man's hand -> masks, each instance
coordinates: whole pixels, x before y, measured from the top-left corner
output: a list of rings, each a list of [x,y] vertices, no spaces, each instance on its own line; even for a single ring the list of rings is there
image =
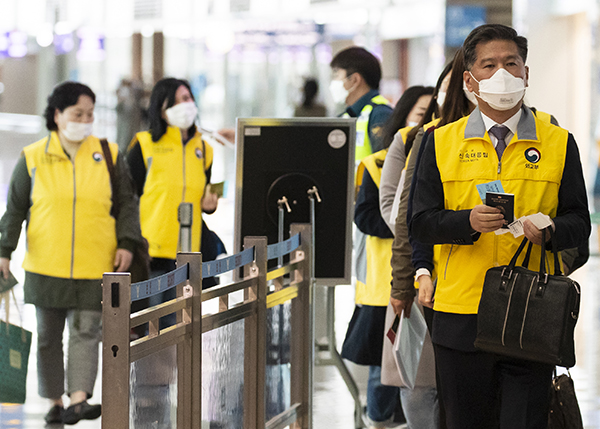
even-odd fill
[[[391,297],[390,300],[392,306],[395,314],[400,315],[402,314],[402,311],[404,311],[404,317],[409,318],[410,316],[413,301],[414,297],[409,298],[404,300],[401,300]]]
[[[133,257],[133,253],[128,250],[118,248],[116,252],[114,263],[115,269],[116,267],[116,272],[126,272],[129,268],[131,264]]]
[[[533,243],[538,245],[542,245],[542,231],[535,226],[529,219],[525,219],[523,223],[523,228],[524,234],[527,239]],[[548,231],[546,234],[546,243],[551,239],[550,234]],[[554,232],[555,226],[552,220],[552,228]]]
[[[0,257],[0,272],[4,279],[8,279],[9,278],[10,264],[10,259],[2,257],[1,259]]]
[[[421,305],[425,307],[433,308],[434,298],[434,289],[432,280],[430,276],[426,275],[420,275],[417,280],[419,284],[418,298]]]
[[[481,233],[492,232],[502,227],[505,222],[504,217],[498,208],[485,205],[477,205],[471,210],[469,219],[472,229]]]

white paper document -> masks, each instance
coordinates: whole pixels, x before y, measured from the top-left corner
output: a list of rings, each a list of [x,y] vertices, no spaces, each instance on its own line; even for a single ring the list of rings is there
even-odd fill
[[[409,388],[413,389],[415,385],[420,360],[427,331],[426,322],[417,305],[413,301],[410,318],[405,318],[403,314],[400,317],[400,322],[394,345],[394,358],[403,383]]]
[[[549,216],[542,213],[537,213],[530,215],[521,217],[508,225],[508,229],[499,229],[495,231],[495,235],[500,235],[509,232],[511,232],[515,238],[516,238],[524,234],[523,227],[523,223],[525,219],[529,219],[537,228],[541,230],[553,224]]]

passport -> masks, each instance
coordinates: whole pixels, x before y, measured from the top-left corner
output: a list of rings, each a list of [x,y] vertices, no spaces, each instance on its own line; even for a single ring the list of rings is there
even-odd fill
[[[216,193],[219,198],[223,197],[224,191],[224,186],[225,182],[221,181],[223,182],[213,183],[209,184],[209,189],[211,193]]]
[[[390,328],[387,333],[387,334],[388,339],[392,342],[392,345],[395,341],[400,320],[400,316],[396,315],[391,327]]]
[[[485,204],[488,206],[500,208],[505,220],[505,224],[501,227],[508,230],[508,225],[514,221],[514,194],[487,192]]]

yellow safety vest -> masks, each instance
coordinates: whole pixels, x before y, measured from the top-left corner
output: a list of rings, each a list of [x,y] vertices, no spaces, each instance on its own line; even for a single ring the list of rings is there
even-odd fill
[[[392,254],[392,248],[393,238],[382,238],[370,235],[366,235],[366,284],[357,278],[355,296],[355,301],[358,305],[381,306],[387,306],[390,298],[392,276],[390,262]],[[379,188],[381,176],[381,167],[387,153],[387,148],[364,158],[361,163],[366,168],[377,187]]]
[[[515,194],[514,218],[541,212],[551,217],[556,217],[559,190],[564,168],[568,135],[567,131],[535,117],[528,108],[523,108],[517,131],[503,153],[500,170],[497,156],[478,109],[468,117],[435,130],[436,158],[445,197],[445,209],[452,210],[470,209],[482,202],[475,185],[501,179],[505,193]],[[473,245],[442,244],[438,268],[436,296],[434,309],[438,311],[463,314],[476,314],[478,307],[486,271],[493,266],[508,264],[522,238],[515,238],[510,234],[483,233]],[[539,270],[540,246],[533,246],[530,269]]]
[[[142,132],[135,135],[140,145],[147,172],[143,193],[140,199],[140,220],[142,235],[149,241],[149,254],[153,257],[175,259],[179,246],[179,235],[178,208],[181,202],[192,203],[192,222],[191,251],[199,252],[201,235],[201,202],[206,184],[206,171],[213,163],[213,148],[203,140],[200,133],[197,133],[183,146],[179,128],[169,126],[165,134],[157,142],[153,142],[150,132]]]
[[[433,261],[434,268],[431,274],[432,280],[437,278],[438,263],[440,259],[440,255],[442,246],[440,245],[433,245]],[[533,111],[537,118],[545,122],[550,123],[557,125],[550,114],[538,111]],[[437,118],[424,125],[424,130],[427,130],[431,128],[436,126],[440,122],[440,118]],[[408,165],[408,161],[411,155],[413,155],[413,151],[411,150],[407,156],[407,158],[404,169]],[[418,282],[415,281],[415,287],[418,288],[419,286]],[[423,141],[422,144],[426,144]],[[418,156],[416,154],[413,156]]]
[[[382,105],[390,105],[387,99],[381,95],[377,95],[370,100],[363,108],[356,122],[356,138],[355,157],[355,161],[358,162],[372,153],[372,149],[368,132],[370,114],[373,110],[375,104]],[[346,112],[342,117],[350,118],[350,117]]]
[[[74,160],[70,160],[62,148],[57,133],[53,131],[50,136],[28,146],[23,149],[28,171],[31,178],[31,203],[27,234],[27,248],[23,266],[26,271],[53,277],[79,279],[100,279],[105,272],[112,271],[117,242],[114,218],[110,214],[112,203],[112,194],[110,180],[99,139],[91,135],[81,143]],[[109,146],[115,164],[119,147],[112,142]]]

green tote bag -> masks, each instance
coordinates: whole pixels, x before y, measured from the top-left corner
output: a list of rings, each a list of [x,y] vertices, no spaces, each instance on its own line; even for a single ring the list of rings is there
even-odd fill
[[[24,403],[26,396],[26,380],[29,356],[32,337],[32,333],[19,326],[8,323],[8,312],[9,304],[8,299],[4,299],[6,312],[6,321],[0,320],[0,403]],[[13,298],[16,300],[13,293]]]

